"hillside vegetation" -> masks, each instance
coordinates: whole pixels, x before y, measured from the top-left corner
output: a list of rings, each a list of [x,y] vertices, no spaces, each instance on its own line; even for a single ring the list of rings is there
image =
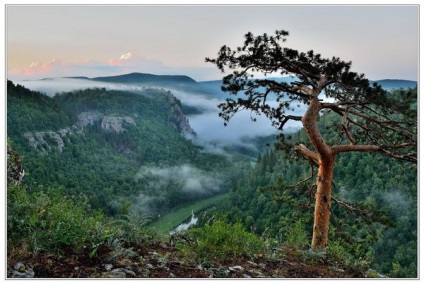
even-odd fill
[[[147,89],[140,93],[133,93],[121,91],[109,91],[105,89],[90,89],[59,94],[52,98],[8,82],[8,135],[14,144],[14,148],[24,156],[29,170],[26,180],[28,185],[40,184],[46,187],[63,187],[65,194],[72,195],[87,194],[91,206],[111,215],[128,213],[130,208],[143,214],[153,216],[163,214],[173,208],[226,191],[245,163],[245,159],[235,160],[234,164],[220,156],[206,153],[189,139],[195,135],[181,109],[181,102],[168,91],[157,89]],[[216,182],[212,185],[206,183],[212,179]],[[154,180],[163,182],[152,186]]]
[[[347,153],[338,158],[334,181],[334,191],[332,209],[331,243],[328,250],[350,264],[366,264],[392,277],[417,277],[417,167],[407,162],[402,162],[374,153]],[[237,186],[230,192],[228,200],[219,206],[213,214],[224,213],[231,222],[241,221],[246,228],[260,235],[265,235],[278,238],[280,242],[304,249],[308,249],[313,221],[313,189],[305,183],[297,183],[310,176],[310,166],[299,157],[289,156],[282,150],[272,148],[259,156],[255,168],[245,174],[238,182]],[[339,137],[333,123],[337,117],[329,113],[320,117],[319,128],[326,131],[326,139],[337,141]],[[308,142],[306,134],[302,130],[289,139],[293,142]],[[394,91],[391,96],[401,98],[406,94],[401,91]],[[416,96],[415,88],[409,96]]]
[[[264,150],[254,162],[236,152],[226,156],[207,152],[192,139],[196,136],[184,114],[181,102],[170,91],[154,88],[133,92],[110,90],[99,88],[60,93],[52,98],[9,82],[7,101],[8,146],[7,153],[7,259],[8,277],[75,278],[174,278],[178,277],[251,278],[353,278],[374,277],[417,278],[417,166],[374,154],[345,154],[338,158],[334,182],[334,199],[332,209],[331,241],[326,249],[321,251],[311,250],[309,245],[312,225],[312,190],[307,184],[297,182],[310,176],[310,167],[295,156],[289,156],[285,150],[270,144],[269,138],[255,140]],[[167,221],[157,219],[167,214],[173,229],[178,220],[183,220],[198,210],[202,210],[198,224],[190,230],[169,235],[161,228]],[[319,127],[327,130],[327,140],[338,140],[338,132],[333,126],[335,118],[330,112],[320,115]],[[301,130],[286,138],[294,143],[307,141],[305,133]],[[407,93],[395,89],[390,95],[400,100]],[[416,98],[417,88],[408,91],[408,96]]]

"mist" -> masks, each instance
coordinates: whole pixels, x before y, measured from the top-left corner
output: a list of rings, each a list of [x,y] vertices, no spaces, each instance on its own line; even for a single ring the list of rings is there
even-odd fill
[[[224,120],[219,115],[220,110],[217,106],[225,101],[221,98],[205,95],[187,93],[175,90],[170,91],[186,105],[202,110],[202,114],[193,114],[187,116],[191,126],[195,131],[197,135],[194,142],[204,147],[206,151],[221,154],[226,153],[222,148],[229,147],[241,147],[256,150],[257,148],[252,142],[253,138],[275,135],[279,132],[276,128],[272,126],[271,121],[264,115],[257,115],[247,110],[243,110],[234,115],[228,124],[224,127]],[[299,129],[302,123],[290,121],[285,126],[285,130]],[[275,108],[278,104],[275,100],[267,103]],[[297,109],[295,114],[303,114],[303,107]]]
[[[382,196],[388,206],[392,214],[392,215],[397,216],[400,212],[404,215],[410,211],[415,208],[416,205],[413,204],[411,197],[404,193],[400,190],[396,189],[391,189],[391,191],[384,193]]]
[[[17,81],[13,83],[23,86],[31,90],[40,92],[52,97],[58,93],[65,92],[69,92],[73,91],[86,89],[91,88],[103,88],[110,89],[123,90],[126,88],[124,84],[112,84],[83,79],[69,78],[50,78],[52,79],[33,80]]]
[[[209,173],[187,164],[168,167],[148,167],[146,166],[142,167],[136,176],[136,180],[146,179],[147,177],[149,189],[160,192],[164,190],[167,190],[170,184],[178,185],[181,191],[185,193],[191,193],[212,194],[219,191],[222,183],[221,179],[216,175]]]
[[[154,167],[142,166],[134,178],[140,184],[143,189],[134,200],[130,210],[147,215],[157,215],[174,206],[192,200],[197,200],[200,198],[208,197],[228,189],[228,180],[221,174],[207,172],[187,164],[167,167]]]

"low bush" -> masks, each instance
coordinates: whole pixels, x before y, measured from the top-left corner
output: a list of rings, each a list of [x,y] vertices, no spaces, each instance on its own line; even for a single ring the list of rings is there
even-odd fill
[[[74,198],[63,196],[60,190],[52,189],[30,193],[24,185],[8,185],[7,208],[7,222],[8,242],[15,243],[25,242],[30,245],[29,249],[33,251],[47,250],[60,253],[69,248],[77,251],[83,247],[84,243],[91,238],[91,234],[97,222],[99,222],[103,219],[103,215],[97,212],[95,213],[91,212],[86,199],[82,197]]]
[[[265,243],[261,238],[252,233],[246,231],[240,222],[231,224],[222,220],[216,220],[215,222],[206,224],[202,227],[193,229],[188,232],[189,236],[194,242],[190,244],[177,244],[177,247],[184,253],[189,255],[193,258],[199,260],[207,260],[215,262],[223,262],[247,255],[251,255],[265,250]]]

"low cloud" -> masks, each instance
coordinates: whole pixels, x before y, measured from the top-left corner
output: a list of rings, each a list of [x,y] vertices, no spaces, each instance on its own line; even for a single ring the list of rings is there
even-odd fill
[[[156,193],[158,191],[160,192],[167,191],[172,184],[179,188],[181,192],[186,193],[212,194],[219,191],[222,183],[221,179],[214,175],[194,167],[187,164],[169,167],[142,167],[136,177],[136,180],[141,180],[146,179],[149,189],[153,189]]]
[[[207,172],[187,164],[168,167],[149,167],[145,166],[141,168],[135,178],[137,182],[144,187],[140,194],[136,197],[130,210],[152,216],[159,214],[170,208],[174,207],[179,204],[191,200],[196,200],[203,197],[207,197],[227,189],[226,179],[220,174]]]

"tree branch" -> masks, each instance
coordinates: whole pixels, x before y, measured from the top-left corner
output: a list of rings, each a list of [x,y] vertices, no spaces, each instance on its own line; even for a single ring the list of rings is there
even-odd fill
[[[356,145],[356,143],[354,139],[353,138],[352,134],[349,129],[349,123],[347,113],[345,112],[342,118],[342,126],[345,133],[348,139],[352,145]]]
[[[303,144],[299,144],[294,147],[295,150],[301,153],[304,158],[308,160],[311,164],[317,167],[319,167],[319,157],[318,153],[315,152],[310,150]]]
[[[407,137],[410,139],[414,139],[415,135],[415,134],[400,126],[389,126],[392,124],[398,124],[400,123],[395,121],[389,120],[385,121],[379,120],[376,118],[366,115],[363,113],[352,109],[340,107],[338,103],[322,103],[321,106],[322,110],[327,108],[332,110],[336,112],[338,111],[342,112],[346,112],[357,116],[362,118],[366,120],[377,124],[387,129],[394,131]]]
[[[286,86],[286,84],[283,84],[272,80],[262,79],[257,79],[256,81],[259,85],[263,87],[267,86],[274,91],[280,91],[289,93],[301,97],[299,98],[308,99],[310,98],[306,89],[302,90],[301,88]],[[300,92],[296,92],[299,90],[303,91],[308,94],[305,94]]]
[[[350,212],[353,213],[353,212],[357,212],[362,215],[365,216],[368,212],[364,210],[356,208],[353,207],[345,202],[341,201],[337,199],[332,196],[331,199],[339,205],[346,209]]]
[[[377,151],[381,149],[381,147],[376,145],[339,145],[335,146],[332,146],[331,148],[333,153],[336,154],[344,152],[358,151],[359,152]]]
[[[287,115],[283,115],[284,119],[280,122],[280,124],[278,128],[279,130],[283,129],[284,125],[290,120],[301,121],[302,117],[301,116]]]
[[[409,146],[415,146],[415,143],[402,143],[398,145],[377,145],[379,144],[371,145],[339,145],[331,147],[332,153],[336,154],[344,152],[349,152],[353,151],[364,152],[376,151],[381,152],[388,156],[398,159],[407,161],[417,163],[417,158],[414,153],[402,154],[398,154],[390,151],[387,149],[398,149],[405,148]]]

